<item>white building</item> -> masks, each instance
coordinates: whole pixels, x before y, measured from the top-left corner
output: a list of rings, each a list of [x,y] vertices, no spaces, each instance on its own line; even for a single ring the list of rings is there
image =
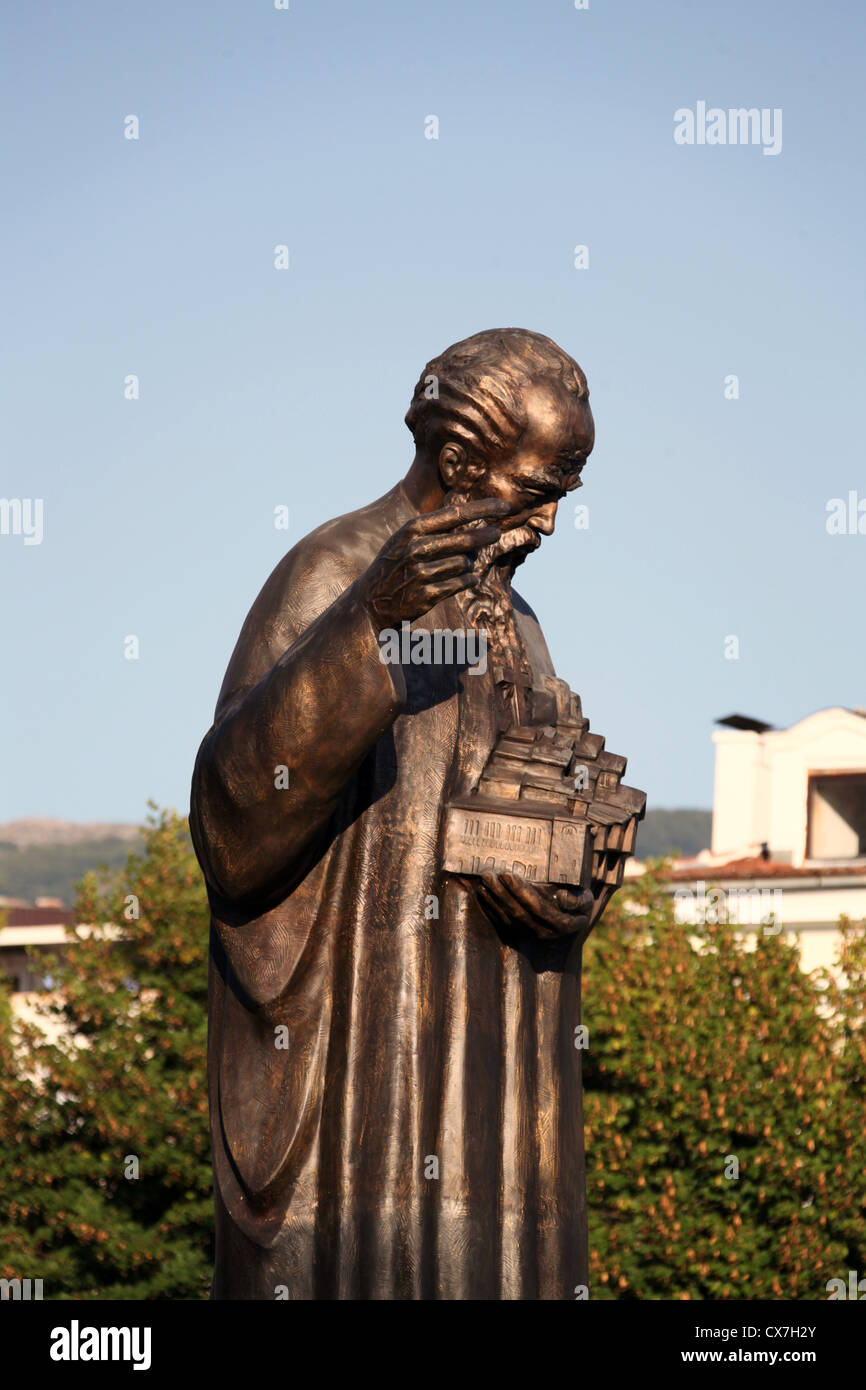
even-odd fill
[[[18,904],[0,909],[0,972],[11,988],[13,1013],[23,1021],[38,1026],[52,1042],[56,1040],[60,1032],[60,1025],[41,1017],[38,1012],[38,1003],[45,1000],[45,992],[50,986],[41,967],[40,956],[44,953],[65,955],[74,918],[73,913],[61,907],[43,905],[46,899],[36,906]]]
[[[691,860],[678,862],[672,875],[672,891],[677,894],[680,920],[700,920],[685,914],[690,892],[698,915],[715,889],[710,910],[727,910],[727,920],[759,927],[768,912],[788,935],[799,934],[803,969],[832,964],[839,940],[838,921],[842,914],[858,922],[866,921],[866,711],[832,708],[812,714],[789,729],[777,730],[759,721],[736,715],[718,721],[711,849]]]

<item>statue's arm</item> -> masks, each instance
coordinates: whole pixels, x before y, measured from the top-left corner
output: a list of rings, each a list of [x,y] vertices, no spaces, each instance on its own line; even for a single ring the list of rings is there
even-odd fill
[[[194,845],[212,892],[244,908],[272,905],[298,875],[335,810],[343,791],[366,755],[402,711],[407,696],[401,668],[381,662],[377,632],[415,619],[448,597],[477,582],[473,567],[478,550],[499,538],[495,521],[510,512],[508,502],[497,498],[476,500],[414,517],[387,538],[375,558],[358,574],[357,538],[351,531],[331,553],[302,541],[275,570],[249,614],[228,670],[214,726],[201,745],[193,777],[190,822]],[[354,571],[347,573],[342,554],[354,555]]]
[[[406,699],[402,669],[381,663],[376,629],[356,584],[350,584],[294,640],[283,634],[284,650],[253,685],[248,682],[263,662],[266,666],[284,630],[268,611],[250,614],[229,672],[236,690],[218,711],[217,721],[201,744],[193,776],[190,822],[195,848],[211,888],[230,904],[265,904],[290,883],[295,869],[332,816],[343,791],[368,752],[398,716]]]

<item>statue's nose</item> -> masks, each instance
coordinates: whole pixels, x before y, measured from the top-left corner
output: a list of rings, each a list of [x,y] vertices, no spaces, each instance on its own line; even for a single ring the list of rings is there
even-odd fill
[[[528,524],[543,535],[551,535],[554,530],[558,503],[554,501],[541,507],[529,517]]]

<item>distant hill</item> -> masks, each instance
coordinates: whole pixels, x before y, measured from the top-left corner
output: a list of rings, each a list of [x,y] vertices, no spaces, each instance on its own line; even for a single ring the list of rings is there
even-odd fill
[[[89,870],[103,866],[110,870],[122,867],[129,853],[142,847],[140,827],[125,823],[78,823],[41,818],[0,823],[0,896],[30,901],[43,896],[60,898],[68,907],[74,904],[75,884]],[[695,854],[710,845],[712,812],[698,809],[650,809],[639,828],[636,850],[637,858]]]
[[[691,856],[710,847],[712,819],[712,811],[697,809],[650,809],[638,829],[636,855],[639,859],[674,855]]]
[[[75,894],[74,885],[89,870],[103,866],[110,870],[120,868],[129,854],[142,846],[139,826],[122,823],[76,823],[44,818],[34,818],[0,824],[0,896],[31,901],[40,896],[61,898],[68,907],[73,905]]]
[[[81,823],[49,818],[24,818],[0,824],[0,844],[10,844],[19,848],[44,845],[71,844],[109,839],[118,839],[132,841],[140,839],[140,826],[128,823]]]

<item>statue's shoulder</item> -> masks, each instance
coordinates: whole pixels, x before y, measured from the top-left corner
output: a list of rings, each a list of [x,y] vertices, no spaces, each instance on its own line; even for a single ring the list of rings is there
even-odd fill
[[[306,626],[365,570],[389,537],[412,513],[399,485],[372,503],[323,523],[296,543],[278,563],[266,582],[251,611],[262,617],[266,614],[279,615],[283,621],[294,619],[299,628]]]
[[[239,689],[246,688],[260,679],[286,649],[341,595],[367,567],[389,537],[412,513],[399,485],[377,501],[320,525],[297,543],[279,561],[264,584],[247,614],[223,683],[218,710],[223,710]]]
[[[323,523],[296,544],[276,567],[273,575],[281,575],[284,581],[293,582],[308,575],[311,570],[322,571],[331,570],[350,583],[364,571],[392,533],[413,515],[399,484],[382,497],[363,507]]]

